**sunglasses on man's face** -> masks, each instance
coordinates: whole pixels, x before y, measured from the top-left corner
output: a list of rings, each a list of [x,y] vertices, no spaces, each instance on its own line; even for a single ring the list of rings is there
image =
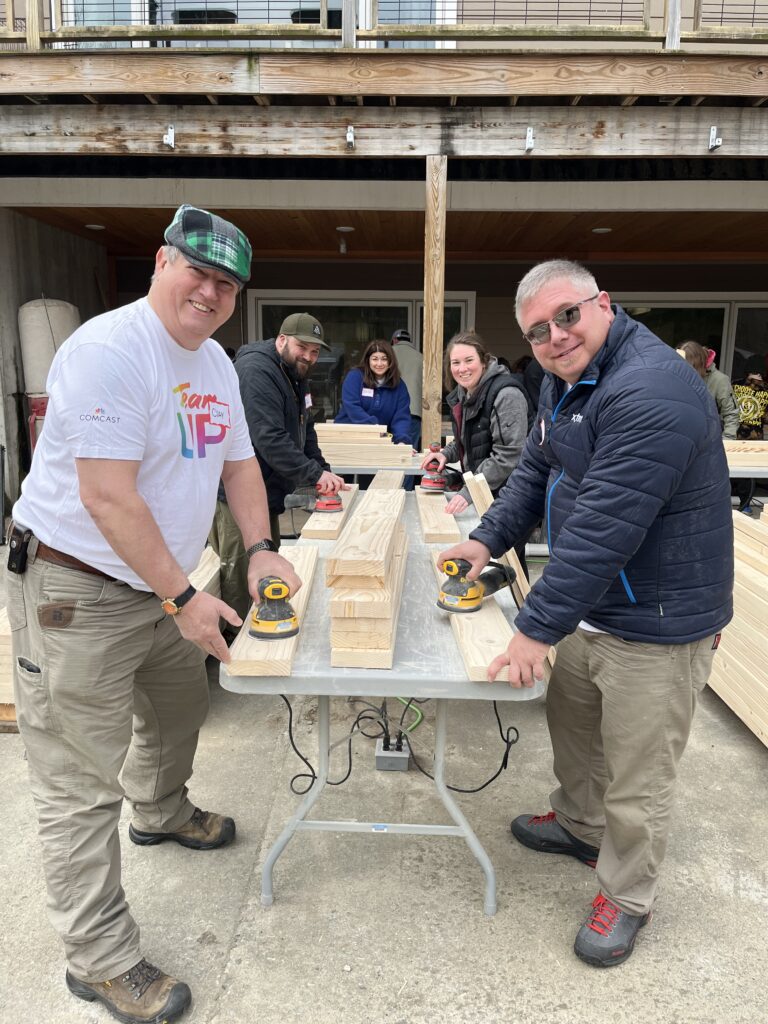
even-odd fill
[[[551,320],[544,322],[533,327],[523,335],[524,339],[534,346],[543,344],[551,340],[551,324],[566,330],[579,322],[581,318],[581,306],[598,298],[600,291],[593,296],[578,302],[557,313]]]

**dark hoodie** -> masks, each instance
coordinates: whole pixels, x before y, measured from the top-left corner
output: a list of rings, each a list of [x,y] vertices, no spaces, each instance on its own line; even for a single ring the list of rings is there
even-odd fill
[[[285,496],[300,487],[311,487],[330,466],[322,457],[306,398],[310,391],[307,381],[298,377],[294,370],[283,363],[275,347],[274,339],[247,344],[239,350],[234,365],[240,381],[240,389],[251,439],[264,477],[270,513],[281,513],[285,506]]]

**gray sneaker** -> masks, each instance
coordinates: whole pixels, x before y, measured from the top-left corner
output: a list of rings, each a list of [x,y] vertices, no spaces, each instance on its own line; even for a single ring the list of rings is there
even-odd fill
[[[640,916],[631,915],[622,910],[602,893],[598,893],[595,899],[585,922],[577,934],[574,946],[574,951],[578,957],[588,964],[599,967],[606,967],[620,964],[627,960],[632,953],[638,930],[647,924],[651,917],[650,913]]]
[[[127,972],[112,979],[101,982],[89,983],[77,979],[67,970],[66,983],[71,993],[88,1002],[100,1001],[112,1015],[126,1024],[162,1024],[178,1017],[190,1006],[192,995],[188,985],[168,976],[143,958]]]
[[[571,855],[590,867],[595,868],[600,849],[583,842],[565,830],[556,820],[555,812],[550,812],[546,815],[534,816],[522,815],[512,821],[511,830],[516,839],[523,845],[536,851]]]

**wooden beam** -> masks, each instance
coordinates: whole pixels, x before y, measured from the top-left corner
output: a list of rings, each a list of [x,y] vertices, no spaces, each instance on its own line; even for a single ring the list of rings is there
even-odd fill
[[[349,484],[347,490],[339,492],[343,508],[338,512],[316,512],[312,514],[301,529],[302,538],[333,540],[337,539],[349,515],[359,489],[359,484]]]
[[[768,155],[768,108],[676,107],[586,107],[494,108],[493,112],[476,107],[461,108],[460,116],[449,108],[366,107],[362,108],[220,106],[206,109],[199,106],[131,105],[57,105],[31,106],[21,104],[0,106],[0,153],[7,155],[167,155],[162,139],[169,123],[175,126],[177,156],[215,156],[224,152],[232,156],[347,156],[346,127],[355,127],[355,157],[445,154],[468,159],[523,155],[527,125],[534,126],[537,157],[627,158],[632,157],[762,157]],[[709,152],[710,125],[722,125],[723,144],[713,155]]]
[[[634,53],[479,53],[473,50],[411,54],[407,51],[359,50],[353,54],[298,50],[251,54],[229,50],[213,54],[205,50],[145,49],[124,52],[109,50],[1,54],[0,95],[38,94],[57,95],[86,91],[96,95],[136,93],[241,95],[250,97],[256,94],[402,96],[571,96],[577,88],[581,95],[641,96],[686,95],[765,97],[765,59],[754,56]],[[43,41],[64,39],[63,34],[41,33]],[[224,26],[223,38],[233,38],[228,31],[242,26]],[[280,25],[281,29],[314,27]]]
[[[368,494],[373,490],[396,490],[402,487],[404,479],[404,472],[389,470],[379,470],[375,475],[368,487]]]
[[[458,544],[461,539],[461,533],[454,517],[446,512],[446,500],[444,494],[431,494],[417,487],[415,493],[418,512],[424,543]]]
[[[221,594],[220,583],[220,559],[210,546],[204,549],[197,567],[189,576],[190,584],[199,590],[220,598]]]
[[[42,0],[26,0],[26,43],[28,51],[39,51],[41,48],[41,30],[43,23]]]
[[[250,612],[246,617],[242,627],[230,650],[231,662],[221,667],[228,675],[267,676],[290,677],[294,654],[301,640],[301,626],[309,599],[319,550],[317,545],[282,546],[280,553],[291,562],[303,585],[290,600],[299,622],[300,632],[296,636],[281,640],[263,640],[249,636]]]
[[[441,438],[441,422],[445,272],[445,243],[447,196],[447,156],[427,156],[426,169],[424,288],[423,383],[422,398],[422,436],[427,444]]]

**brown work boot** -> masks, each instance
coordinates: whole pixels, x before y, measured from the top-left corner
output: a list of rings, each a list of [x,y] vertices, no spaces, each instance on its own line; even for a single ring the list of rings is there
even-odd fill
[[[174,841],[185,847],[198,850],[215,849],[231,842],[235,835],[235,823],[232,818],[195,808],[190,820],[174,832],[152,832],[140,831],[130,824],[128,832],[130,840],[134,843],[141,846],[155,845],[168,840]]]
[[[178,1017],[190,1006],[192,996],[188,985],[168,976],[143,958],[127,972],[112,979],[101,982],[89,983],[77,979],[67,970],[66,983],[70,991],[77,997],[90,1002],[99,1000],[113,1016],[126,1024],[162,1024]]]

